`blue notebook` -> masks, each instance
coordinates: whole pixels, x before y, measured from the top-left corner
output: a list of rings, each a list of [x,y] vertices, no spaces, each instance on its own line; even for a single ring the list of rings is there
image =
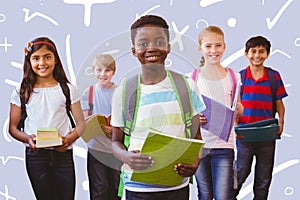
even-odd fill
[[[236,134],[244,136],[244,138],[239,140],[242,142],[254,142],[269,141],[279,139],[281,137],[274,134],[279,130],[278,119],[274,118],[271,119],[247,124],[246,124],[235,127],[235,130]]]

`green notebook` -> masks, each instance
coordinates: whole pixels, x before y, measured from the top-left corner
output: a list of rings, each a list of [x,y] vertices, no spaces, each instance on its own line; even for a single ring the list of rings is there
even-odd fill
[[[166,186],[175,186],[181,184],[184,178],[177,174],[173,169],[175,165],[179,163],[188,164],[193,164],[199,155],[200,151],[204,145],[204,141],[196,139],[192,139],[175,137],[161,133],[155,130],[151,130],[148,135],[142,148],[141,153],[143,154],[150,155],[155,162],[153,166],[147,169],[143,170],[134,170],[130,180],[151,184],[154,184]]]

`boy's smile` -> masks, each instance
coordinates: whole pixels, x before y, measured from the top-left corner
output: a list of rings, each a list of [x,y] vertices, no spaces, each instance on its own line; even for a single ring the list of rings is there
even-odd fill
[[[112,85],[111,80],[114,74],[114,71],[107,67],[101,66],[95,66],[94,70],[93,71],[95,77],[98,83],[98,86],[102,88],[110,88]]]
[[[256,66],[258,67],[263,66],[263,65],[265,61],[268,57],[268,53],[265,47],[261,46],[257,46],[249,49],[248,53],[246,52],[245,51],[245,56],[247,57],[249,61],[251,66]]]

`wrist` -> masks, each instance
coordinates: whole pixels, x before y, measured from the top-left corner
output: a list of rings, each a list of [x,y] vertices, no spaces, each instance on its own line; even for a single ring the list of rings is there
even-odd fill
[[[31,145],[35,143],[35,135],[27,135],[26,141],[25,141],[28,145],[32,146]]]
[[[121,155],[120,159],[121,157],[120,161],[121,159],[121,162],[129,164],[128,163],[128,161],[127,156],[129,152],[125,150],[124,149]]]
[[[72,129],[74,130],[70,132],[67,136],[72,142],[72,143],[76,141],[79,137],[78,133],[76,129]]]

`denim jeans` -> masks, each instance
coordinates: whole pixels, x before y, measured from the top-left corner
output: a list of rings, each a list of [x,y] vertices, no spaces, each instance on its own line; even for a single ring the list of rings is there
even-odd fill
[[[64,152],[58,152],[54,150],[41,149],[33,150],[27,147],[25,152],[26,158],[26,169],[35,195],[38,200],[74,200],[75,190],[75,172],[73,158],[73,154],[72,150],[68,150]]]
[[[237,140],[236,145],[237,143],[237,174],[238,188],[233,190],[232,195],[233,193],[233,199],[235,199],[247,178],[251,172],[251,168],[254,156],[256,157],[256,160],[254,176],[254,182],[253,191],[255,200],[266,200],[268,197],[269,188],[271,183],[272,178],[272,174],[274,163],[275,145],[275,141],[259,142],[252,142],[244,143]]]
[[[111,154],[106,153],[89,149],[88,152],[87,162],[88,172],[90,196],[90,200],[117,200],[122,199],[117,196],[118,192],[118,188],[120,179],[120,170],[122,163],[116,158]]]
[[[198,200],[212,200],[213,198],[216,200],[229,200],[231,197],[232,178],[233,174],[233,170],[234,150],[229,148],[222,149],[203,149],[202,153],[203,157],[202,158],[199,166],[195,174],[196,179],[197,183],[198,193]]]
[[[176,190],[167,191],[161,192],[134,192],[126,190],[126,200],[176,200],[189,200],[189,185],[186,186],[186,187]]]

